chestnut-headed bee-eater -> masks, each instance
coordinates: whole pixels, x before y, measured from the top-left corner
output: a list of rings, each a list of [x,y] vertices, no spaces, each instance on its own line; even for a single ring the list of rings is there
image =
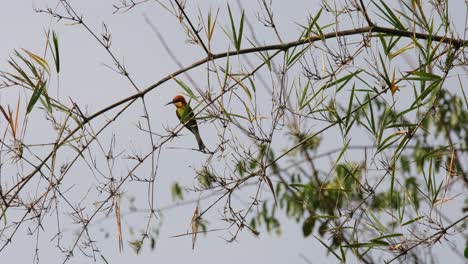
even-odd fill
[[[194,118],[194,114],[192,109],[183,96],[178,95],[173,98],[171,102],[167,103],[166,105],[174,104],[176,108],[176,114],[180,122],[195,135],[200,151],[204,151],[206,148],[200,136],[198,127],[196,119]]]

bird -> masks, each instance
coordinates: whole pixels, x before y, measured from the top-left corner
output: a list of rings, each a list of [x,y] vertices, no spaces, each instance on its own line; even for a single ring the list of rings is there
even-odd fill
[[[189,130],[194,134],[197,141],[198,145],[200,151],[205,151],[206,148],[200,135],[196,119],[195,119],[193,111],[189,103],[186,102],[185,98],[181,95],[177,95],[172,99],[173,100],[165,105],[173,104],[176,108],[176,114],[180,122]]]

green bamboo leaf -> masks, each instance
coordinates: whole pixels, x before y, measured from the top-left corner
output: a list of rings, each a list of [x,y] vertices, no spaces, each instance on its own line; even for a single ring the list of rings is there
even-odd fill
[[[386,232],[386,228],[385,225],[382,224],[378,217],[377,217],[373,214],[371,210],[366,210],[366,212],[370,215],[373,220],[373,222],[377,225],[372,225],[376,228],[382,233],[384,233]]]
[[[441,191],[444,184],[444,183],[442,180],[439,185],[438,186],[438,187],[433,195],[432,201],[433,205],[436,203],[437,203],[440,191]],[[435,180],[433,180],[433,181],[435,185]]]
[[[355,85],[354,83],[351,92],[350,98],[348,104],[348,108],[346,116],[345,127],[349,128],[349,123],[351,119],[351,115],[353,107],[353,102],[355,91]],[[348,129],[347,129],[348,131],[350,130]]]
[[[50,69],[48,64],[46,60],[39,56],[25,49],[23,49],[24,52],[29,55],[29,57],[37,63],[49,74],[50,74]]]
[[[461,91],[462,92],[465,103],[465,105],[468,109],[468,100],[464,90],[463,84],[459,74],[457,76],[458,78]]]
[[[312,234],[313,230],[316,220],[316,219],[311,216],[309,216],[304,222],[302,226],[303,236],[306,237],[310,236]]]
[[[21,55],[18,51],[15,50],[15,55],[22,60],[34,75],[37,79],[43,78],[42,77],[37,70],[33,63],[32,63],[27,59]]]
[[[251,101],[252,99],[252,95],[250,91],[247,86],[243,83],[241,79],[237,79],[236,77],[233,77],[246,94],[247,95],[249,100]]]
[[[39,98],[46,86],[46,82],[42,82],[44,83],[38,83],[38,86],[34,88],[34,91],[29,101],[27,108],[27,114],[29,114],[33,108],[35,104]]]
[[[295,48],[287,60],[286,66],[289,68],[293,65],[304,55],[306,51],[310,49],[311,45],[309,44],[298,52],[294,54]]]
[[[302,90],[301,97],[300,95],[299,102],[299,109],[302,109],[304,107],[304,103],[303,105],[305,99],[307,95],[308,90],[310,86],[310,78],[307,83],[303,89]]]
[[[383,73],[384,77],[383,75],[384,80],[387,85],[387,86],[391,87],[391,81],[388,73],[387,70],[386,65],[387,67],[388,63],[385,63],[385,62],[380,52],[379,51],[379,56],[381,64],[382,64]]]
[[[248,76],[248,79],[252,88],[252,89],[255,95],[256,91],[256,87],[255,84],[250,76],[249,78]]]
[[[429,159],[429,167],[428,169],[429,175],[426,176],[426,174],[425,170],[422,170],[423,175],[426,186],[426,188],[429,194],[432,194],[433,192],[432,175],[431,177],[432,172],[433,158]]]
[[[321,40],[324,41],[325,41],[325,37],[322,29],[324,29],[334,24],[335,23],[330,23],[332,24],[329,24],[325,26],[321,27],[317,24],[316,23],[315,27],[318,32],[318,34]]]
[[[378,134],[374,136],[378,137],[377,138],[377,145],[380,146],[382,141],[382,139],[384,135],[384,131],[386,127],[386,121],[387,115],[389,111],[388,107],[387,109],[386,107],[382,115],[379,119],[378,128]]]
[[[372,129],[374,135],[376,132],[376,127],[374,113],[372,103],[374,101],[370,101],[368,105],[369,105],[370,117],[370,125]],[[371,95],[367,94],[367,100],[370,100],[370,96]]]
[[[340,217],[332,215],[314,215],[313,217],[316,219],[335,219],[340,218]]]
[[[388,122],[392,125],[388,125],[387,128],[413,128],[419,125],[416,123],[394,123],[393,124],[394,120],[390,121],[392,122]]]
[[[239,29],[239,33],[237,41],[236,40],[237,45],[236,48],[238,52],[241,48],[242,39],[243,35],[244,21],[244,19],[245,15],[243,10],[242,12],[241,19]]]
[[[403,137],[400,143],[395,150],[394,154],[394,158],[399,156],[399,152],[402,151],[404,147],[405,147],[407,143],[410,138],[411,137]]]
[[[227,4],[230,19],[231,25],[231,31],[232,29],[233,37],[234,41],[238,39],[237,38],[236,29],[234,24],[234,20],[232,16],[232,12],[231,11],[229,3],[228,6]]]
[[[296,184],[289,184],[290,187],[292,187],[297,190],[300,188],[312,190],[313,190],[317,189],[313,187],[314,186],[304,184],[300,184],[296,183],[298,184],[294,183]]]
[[[402,134],[397,132],[392,134],[386,138],[380,143],[379,144],[377,148],[376,154],[384,150],[395,143],[402,135]],[[398,137],[395,139],[393,138]],[[393,139],[395,140],[392,140]],[[390,141],[391,140],[393,141]]]
[[[305,102],[300,106],[299,110],[301,110],[306,106],[320,94],[322,93],[320,92],[324,90],[324,88],[322,87],[316,91],[310,98],[308,98],[306,102]],[[325,100],[325,96],[322,100],[322,101]]]
[[[84,160],[85,158],[83,154],[83,150],[81,150],[81,149],[77,147],[72,144],[65,144],[70,147],[78,153],[80,157],[81,156]]]
[[[228,118],[231,122],[235,123],[235,121],[231,118],[234,117],[240,118],[245,120],[250,121],[250,119],[244,116],[230,112],[224,112],[228,117]]]
[[[335,164],[338,164],[341,159],[346,151],[348,147],[351,140],[348,140],[345,144],[338,157],[335,162]]]
[[[343,83],[338,87],[337,92],[338,92],[354,77],[363,71],[364,70],[360,69],[356,71],[346,75],[343,77],[334,81],[328,83],[324,85],[321,89],[326,89],[333,86]]]
[[[391,9],[384,1],[380,0],[380,4],[374,3],[376,2],[372,0],[372,1],[377,8],[384,14],[385,18],[383,17],[379,14],[379,16],[391,24],[398,29],[403,30],[405,30],[406,29],[395,14]],[[380,7],[383,6],[383,9]]]
[[[346,263],[346,253],[342,244],[339,245],[340,249],[341,256],[343,260],[343,263]]]
[[[395,47],[402,37],[400,36],[399,36],[394,39],[394,36],[391,36],[389,45],[388,46],[388,50],[386,51],[386,55],[391,59],[395,57],[391,54],[391,50]]]
[[[278,205],[276,195],[274,189],[273,183],[272,182],[268,176],[265,176],[265,178],[267,181],[269,187],[272,193],[276,207],[278,207]]]
[[[390,123],[394,123],[396,121],[400,118],[401,118],[406,114],[414,110],[418,109],[421,105],[422,104],[416,104],[418,105],[410,106],[409,108],[402,111],[398,113],[397,114],[392,120]]]
[[[192,90],[191,90],[189,86],[186,85],[183,81],[178,79],[174,77],[171,78],[174,79],[177,83],[178,84],[179,84],[189,96],[190,98],[195,99],[196,99],[196,97]]]
[[[338,260],[343,261],[343,259],[329,246],[319,238],[314,235],[314,236],[323,246],[327,248],[329,252],[331,252]]]
[[[223,87],[222,85],[223,89],[226,87],[227,87],[227,83],[230,70],[230,64],[229,59],[230,61],[230,55],[228,51],[226,59],[226,63],[224,72]]]
[[[323,10],[323,8],[321,8],[317,13],[315,16],[307,29],[307,30],[304,36],[305,38],[309,38],[310,34],[311,31],[314,26],[316,25],[317,21],[319,18]]]
[[[415,218],[414,218],[408,221],[403,223],[402,225],[401,223],[401,226],[405,226],[413,223],[419,221],[419,220],[424,218],[424,216],[420,216]]]
[[[242,34],[240,31],[238,37],[236,29],[231,9],[230,10],[230,6],[228,3],[228,10],[230,21],[232,33],[232,39],[234,43],[234,45],[237,51],[241,50],[240,49],[240,42],[242,38]],[[242,29],[243,27],[243,23],[244,13],[242,13],[241,24]]]
[[[344,245],[343,247],[352,248],[362,248],[371,247],[386,246],[390,245],[387,242],[383,241],[373,241],[375,242],[357,243],[348,245]]]
[[[355,119],[359,122],[358,123],[365,127],[371,134],[376,135],[375,123],[374,118],[372,103],[373,102],[369,101],[370,97],[369,93],[367,92],[365,99],[369,108],[369,115],[367,112],[365,106],[359,99],[357,96],[356,99],[358,102],[360,109],[359,114],[363,114],[367,122],[367,124],[361,121],[357,118]]]
[[[173,201],[182,200],[184,199],[183,194],[183,190],[180,185],[176,182],[171,187],[171,193],[172,199]]]
[[[50,100],[49,98],[44,96],[47,99],[45,100],[41,97],[39,97],[40,100],[42,104],[49,113],[52,113],[53,109],[52,108],[52,103],[51,105]]]
[[[247,114],[247,118],[245,118],[251,122],[253,121],[253,118],[250,110],[247,105],[244,101],[241,101],[241,103],[242,103]]]
[[[405,14],[408,12],[404,11],[396,11],[402,16],[409,21],[410,21],[416,25],[426,30],[427,30],[427,21],[425,21],[425,18],[420,16],[418,12],[418,11],[422,9],[419,9],[419,4],[417,9],[415,5],[413,4],[417,3],[415,1],[411,1],[413,5],[411,7],[408,2],[407,4],[405,1],[400,2],[407,8],[409,14]]]
[[[385,39],[385,35],[379,35],[380,42],[382,45],[383,49],[386,55],[387,53],[388,55],[388,51],[389,51],[387,43]]]
[[[439,88],[442,82],[442,80],[437,80],[439,81],[432,82],[430,86],[425,89],[424,90],[417,98],[414,102],[412,106],[417,105],[415,104],[420,104],[425,98],[437,88]]]
[[[437,81],[442,79],[441,77],[435,74],[430,73],[426,72],[416,71],[410,72],[412,73],[410,74],[416,77],[410,77],[404,78],[407,80],[427,81]]]
[[[7,62],[22,76],[22,78],[22,80],[32,88],[35,86],[34,84],[22,68],[12,59]],[[21,78],[17,78],[17,79],[21,79]],[[14,76],[13,74],[12,76]]]
[[[55,63],[57,73],[61,72],[60,71],[60,61],[59,48],[58,37],[55,32],[55,31],[52,32],[53,34],[54,51],[53,54],[52,52]]]
[[[391,238],[403,236],[403,234],[401,233],[393,233],[395,234],[391,234],[378,237],[370,240],[371,242],[378,241],[383,241],[381,240]]]
[[[396,170],[396,166],[394,165],[390,167],[392,168],[392,170],[390,182],[390,204],[394,204],[391,202],[393,202],[393,198],[395,179]],[[399,200],[398,198],[397,201]]]

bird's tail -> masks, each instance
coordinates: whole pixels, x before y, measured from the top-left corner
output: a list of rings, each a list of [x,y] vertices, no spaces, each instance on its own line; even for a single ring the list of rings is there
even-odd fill
[[[199,148],[200,151],[204,151],[206,148],[206,147],[203,142],[203,140],[202,140],[200,135],[198,131],[197,130],[195,134],[194,132]]]

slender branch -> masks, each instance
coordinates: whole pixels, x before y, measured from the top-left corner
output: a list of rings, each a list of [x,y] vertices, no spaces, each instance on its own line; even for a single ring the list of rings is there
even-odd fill
[[[184,8],[181,5],[178,0],[174,0],[174,1],[177,5],[184,16],[185,18],[188,22],[193,32],[196,36],[198,40],[201,44],[203,48],[208,56],[208,57],[210,56],[210,52],[204,43],[195,27],[194,26],[188,16],[185,12]]]
[[[360,1],[360,8],[367,22],[370,27],[374,27],[375,26],[373,22],[371,20],[369,16],[366,8],[362,0],[358,0]]]
[[[454,227],[458,224],[465,220],[468,216],[468,215],[466,215],[444,228],[442,229],[428,237],[422,240],[408,248],[404,250],[399,254],[393,258],[388,261],[385,261],[386,264],[388,264],[396,260],[402,256],[407,254],[408,252],[426,242],[438,236],[441,236],[446,234],[448,230]]]

